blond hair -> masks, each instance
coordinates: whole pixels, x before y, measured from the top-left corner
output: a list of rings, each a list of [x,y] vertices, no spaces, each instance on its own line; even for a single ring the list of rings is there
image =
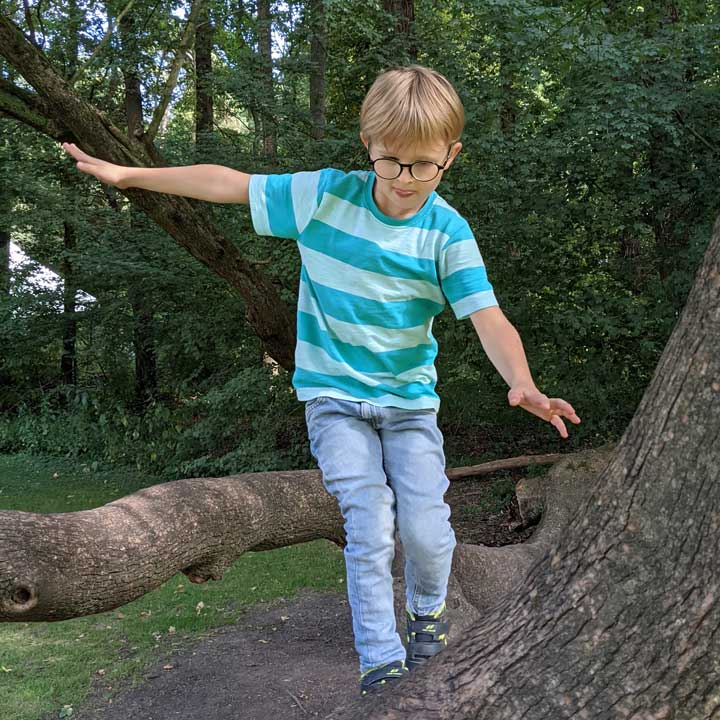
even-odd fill
[[[464,110],[461,100],[450,82],[437,71],[418,65],[391,68],[377,77],[363,101],[360,114],[360,131],[369,142],[387,140],[398,144],[402,147],[418,143],[425,143],[442,140],[449,144],[459,140],[464,126]]]

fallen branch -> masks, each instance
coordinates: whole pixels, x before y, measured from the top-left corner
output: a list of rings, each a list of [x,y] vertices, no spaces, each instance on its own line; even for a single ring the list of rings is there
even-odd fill
[[[450,480],[454,480],[491,473],[502,470],[515,469],[533,465],[540,465],[553,464],[564,458],[568,458],[568,454],[547,454],[543,455],[528,455],[494,461],[472,466],[461,467],[457,468],[448,468],[446,471],[447,476]]]

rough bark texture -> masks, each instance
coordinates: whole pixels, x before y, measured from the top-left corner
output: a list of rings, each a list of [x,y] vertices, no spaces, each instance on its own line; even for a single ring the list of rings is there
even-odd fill
[[[96,509],[71,513],[46,515],[0,510],[0,621],[37,620],[58,620],[105,611],[124,604],[148,592],[182,570],[194,583],[219,578],[241,553],[252,550],[267,550],[323,537],[341,543],[342,521],[334,499],[324,492],[319,471],[260,473],[224,478],[189,479],[156,485]]]
[[[688,302],[640,406],[618,448],[586,497],[562,521],[554,547],[531,560],[523,583],[431,663],[432,682],[418,672],[391,697],[381,697],[376,707],[354,705],[331,715],[332,719],[398,720],[402,718],[524,720],[575,718],[616,718],[696,720],[720,717],[720,486],[717,481],[720,462],[720,227],[718,223]]]
[[[200,202],[186,198],[130,188],[122,191],[131,201],[171,235],[182,246],[237,290],[245,301],[246,317],[271,357],[288,370],[294,367],[295,314],[279,297],[271,281],[253,265],[244,260],[234,244],[215,227],[210,214]],[[34,128],[49,130],[53,137],[78,143],[86,152],[111,162],[129,166],[150,166],[162,164],[157,154],[140,141],[128,137],[111,123],[106,116],[74,93],[63,79],[57,75],[41,52],[27,41],[17,27],[0,15],[0,53],[20,71],[41,97],[25,104],[27,93],[11,92],[0,82],[0,108],[12,107],[17,116],[35,120]],[[47,113],[47,118],[37,117],[40,112]]]
[[[219,578],[238,556],[249,550],[265,550],[323,537],[344,545],[343,523],[333,498],[324,491],[319,471],[304,470],[247,474],[223,478],[201,478],[157,485],[97,509],[75,513],[45,515],[0,510],[0,621],[56,620],[105,611],[126,603],[156,587],[177,572],[184,571],[196,582]],[[478,588],[474,578],[465,574],[476,572],[474,562],[482,551],[504,550],[499,548],[457,549],[458,562],[449,602],[455,623],[465,624],[497,599]],[[557,493],[560,505],[576,471],[587,472],[583,459],[572,455],[558,465],[532,492],[519,487],[533,513],[541,513],[544,501],[554,505]],[[494,588],[519,582],[526,567],[524,545],[514,545],[517,551],[504,554],[504,564],[491,564],[499,578],[483,569],[483,578]],[[548,511],[535,541],[539,546],[552,540],[553,513]],[[402,568],[402,558],[398,553],[395,567]],[[465,593],[477,604],[473,609]],[[398,584],[402,584],[401,572],[397,572]],[[63,586],[63,578],[72,580]]]

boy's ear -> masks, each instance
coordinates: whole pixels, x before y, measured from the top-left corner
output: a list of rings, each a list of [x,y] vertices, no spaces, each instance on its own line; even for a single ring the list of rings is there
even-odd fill
[[[458,141],[458,142],[454,143],[451,149],[450,156],[446,168],[450,166],[459,153],[462,148],[462,143]]]
[[[360,132],[360,138],[367,150],[368,147],[368,141],[362,132]]]

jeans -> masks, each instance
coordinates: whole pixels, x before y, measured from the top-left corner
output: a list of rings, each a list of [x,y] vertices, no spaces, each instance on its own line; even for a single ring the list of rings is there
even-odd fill
[[[391,570],[396,522],[405,555],[406,605],[414,614],[425,615],[438,610],[445,600],[453,552],[456,542],[449,520],[450,510],[442,498],[449,485],[445,472],[442,433],[438,430],[435,410],[408,410],[322,396],[308,401],[305,408],[311,452],[322,472],[324,486],[338,501],[343,518],[347,541],[344,553],[355,643],[362,672],[389,662],[405,659],[405,650],[396,629]]]

